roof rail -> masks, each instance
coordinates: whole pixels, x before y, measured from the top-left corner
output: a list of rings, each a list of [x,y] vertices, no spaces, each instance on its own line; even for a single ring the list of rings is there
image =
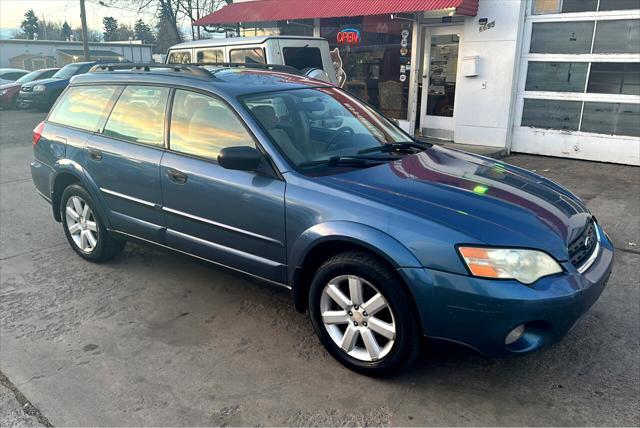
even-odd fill
[[[175,64],[153,63],[113,63],[97,64],[88,71],[93,73],[106,72],[111,72],[117,70],[127,70],[139,72],[149,72],[153,69],[162,69],[169,70],[173,72],[190,73],[195,76],[212,78],[211,74],[205,69],[194,64]]]
[[[184,65],[193,66],[204,66],[226,68],[241,68],[258,69],[283,72],[291,74],[304,75],[300,70],[294,67],[286,65],[273,64],[251,63],[237,63],[227,62],[223,63],[217,62],[202,62],[198,63],[190,63]],[[179,65],[177,64],[170,64],[173,65]]]

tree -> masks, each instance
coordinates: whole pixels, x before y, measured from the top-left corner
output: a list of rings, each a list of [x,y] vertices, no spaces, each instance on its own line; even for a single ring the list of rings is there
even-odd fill
[[[66,20],[65,20],[61,28],[61,36],[62,40],[69,40],[69,39],[72,34],[72,30]]]
[[[143,22],[141,18],[134,24],[134,35],[135,39],[140,40],[147,44],[155,44],[155,37],[149,25]]]
[[[168,48],[182,41],[182,37],[178,37],[171,21],[161,14],[155,26],[156,38],[156,43],[154,52],[164,54],[167,52]]]
[[[97,42],[101,42],[102,40],[102,35],[103,34],[98,31],[89,29],[87,33],[88,33],[88,42],[92,43]],[[82,28],[79,26],[72,30],[72,34],[75,41],[82,41]]]
[[[134,37],[134,32],[131,26],[126,24],[120,24],[117,29],[116,34],[117,38],[114,40],[121,41],[127,41],[131,38],[132,40]]]
[[[158,21],[155,27],[161,26],[163,30],[157,37],[159,43],[161,38],[168,40],[174,40],[178,43],[183,41],[183,35],[180,28],[191,25],[193,21],[214,11],[223,6],[232,2],[232,0],[111,0],[110,6],[118,5],[127,9],[135,8],[139,11],[155,11]],[[192,37],[195,38],[195,32],[192,27]]]
[[[116,19],[112,17],[103,17],[103,25],[104,31],[103,33],[105,41],[111,41],[118,40],[118,23]]]
[[[34,35],[37,35],[39,31],[39,21],[33,9],[29,9],[24,15],[25,19],[21,23],[20,27],[26,35],[28,39],[34,39]]]

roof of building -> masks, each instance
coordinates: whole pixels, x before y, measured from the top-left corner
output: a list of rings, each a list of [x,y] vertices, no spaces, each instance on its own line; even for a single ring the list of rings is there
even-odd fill
[[[110,50],[89,50],[90,56],[105,57],[121,57],[124,55]],[[57,49],[57,51],[66,55],[71,56],[83,56],[85,52],[81,49]]]
[[[343,0],[306,1],[296,0],[255,0],[245,2],[231,3],[216,11],[195,21],[193,25],[208,25],[225,24],[241,22],[265,22],[295,19],[326,18],[378,15],[397,13],[408,13],[424,11],[445,11],[461,15],[476,16],[478,8],[478,0],[373,0],[365,1]]]
[[[82,46],[82,42],[80,41],[45,40],[17,39],[0,39],[0,44],[26,44],[43,45],[47,44],[60,45],[65,45],[72,49],[75,46]],[[150,44],[142,44],[135,41],[130,42],[128,41],[123,41],[119,42],[90,42],[88,43],[90,47],[97,47],[95,46],[106,47],[116,46],[119,47],[128,47],[133,45],[135,47],[142,46],[150,48],[154,46]]]
[[[52,58],[54,57],[40,54],[21,54],[10,58],[8,59],[13,60],[19,60],[35,58],[38,59],[42,58],[45,59],[54,59]]]
[[[270,39],[285,39],[292,40],[290,39],[303,40],[312,40],[325,41],[325,39],[319,38],[296,36],[258,36],[256,37],[240,37],[220,38],[206,39],[186,42],[172,46],[171,49],[184,48],[191,48],[215,46],[228,46],[233,45],[256,44],[260,44],[265,42]]]

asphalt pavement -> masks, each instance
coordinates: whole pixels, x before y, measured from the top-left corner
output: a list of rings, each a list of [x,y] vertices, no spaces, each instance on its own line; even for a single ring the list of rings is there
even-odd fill
[[[314,334],[307,315],[296,313],[287,291],[247,279],[199,261],[164,250],[129,243],[124,253],[108,264],[93,264],[80,259],[67,244],[60,224],[53,220],[50,206],[34,191],[28,165],[32,155],[31,131],[44,114],[29,111],[0,111],[0,380],[0,425],[152,425],[156,426],[249,425],[621,425],[640,426],[640,228],[640,168],[534,156],[515,155],[502,160],[532,169],[572,189],[585,200],[618,248],[613,274],[600,299],[562,342],[526,356],[491,360],[463,348],[428,340],[417,363],[397,377],[382,380],[363,377],[342,367],[325,352]]]

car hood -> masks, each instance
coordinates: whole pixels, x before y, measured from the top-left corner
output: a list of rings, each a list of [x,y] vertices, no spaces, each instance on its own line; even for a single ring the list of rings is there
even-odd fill
[[[22,86],[28,87],[32,87],[38,85],[43,85],[49,88],[61,87],[65,86],[69,84],[69,79],[49,78],[45,79],[37,80],[23,84]]]
[[[418,154],[407,156],[399,160],[378,166],[320,178],[326,184],[398,208],[454,229],[473,239],[492,245],[543,249],[561,261],[568,258],[568,244],[580,235],[591,216],[581,200],[564,188],[532,172],[491,159],[455,150],[434,146]]]
[[[0,90],[4,90],[16,88],[20,88],[21,84],[20,83],[13,82],[9,83],[0,85]]]

